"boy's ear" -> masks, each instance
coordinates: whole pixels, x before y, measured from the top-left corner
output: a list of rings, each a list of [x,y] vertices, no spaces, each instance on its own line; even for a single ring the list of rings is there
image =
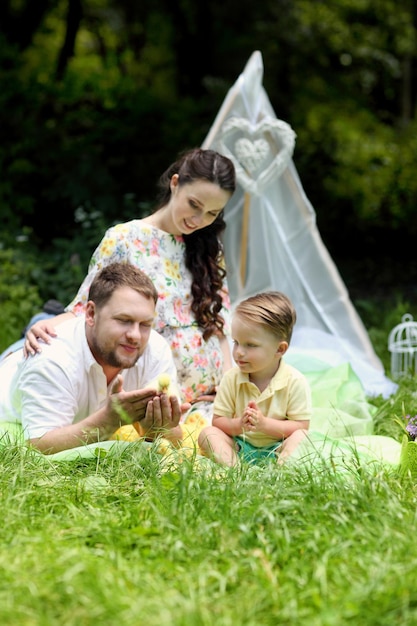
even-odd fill
[[[283,356],[286,352],[287,351],[289,346],[288,342],[284,341],[282,341],[278,344],[277,353],[278,355]]]

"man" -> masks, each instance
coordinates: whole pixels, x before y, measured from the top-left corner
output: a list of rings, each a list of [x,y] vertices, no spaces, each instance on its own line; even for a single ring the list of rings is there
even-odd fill
[[[43,453],[48,454],[107,439],[124,423],[139,423],[140,434],[150,440],[160,434],[174,442],[181,440],[182,432],[179,424],[181,408],[177,397],[159,393],[157,388],[146,388],[159,374],[168,374],[176,384],[176,371],[168,343],[152,328],[158,295],[152,281],[139,269],[129,264],[114,263],[101,270],[91,284],[85,316],[63,322],[57,329],[58,336],[53,342],[44,345],[41,354],[23,360],[23,349],[10,355],[0,364],[0,420],[20,421],[29,442]]]

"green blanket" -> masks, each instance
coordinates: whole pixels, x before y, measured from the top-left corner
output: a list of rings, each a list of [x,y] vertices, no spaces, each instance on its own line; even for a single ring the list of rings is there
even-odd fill
[[[368,402],[360,380],[348,363],[333,367],[329,367],[319,360],[309,358],[308,362],[300,359],[293,359],[292,364],[303,372],[309,381],[312,390],[313,412],[307,440],[300,445],[292,455],[291,462],[311,468],[322,468],[326,466],[339,471],[350,471],[360,466],[380,464],[392,468],[399,468],[401,457],[401,443],[390,437],[374,435],[373,415],[376,409]]]
[[[373,421],[374,407],[368,403],[361,383],[348,363],[333,367],[327,365],[319,360],[310,359],[301,363],[293,362],[292,364],[302,370],[309,381],[312,390],[313,412],[308,438],[295,452],[292,457],[292,463],[302,464],[309,467],[320,467],[327,465],[343,471],[347,468],[359,465],[379,463],[389,467],[399,467],[402,447],[401,443],[389,437],[373,435]],[[50,461],[68,461],[83,458],[95,458],[99,455],[121,453],[128,445],[150,445],[136,442],[120,441],[107,441],[82,446],[47,456]],[[3,423],[0,426],[0,444],[23,441],[22,429],[19,424]]]

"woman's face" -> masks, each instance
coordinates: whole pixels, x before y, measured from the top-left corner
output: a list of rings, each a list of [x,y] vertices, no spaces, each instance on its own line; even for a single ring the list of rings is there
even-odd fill
[[[178,175],[174,175],[171,180],[171,198],[169,204],[170,212],[173,225],[172,234],[190,234],[195,231],[208,226],[215,220],[224,208],[227,202],[231,198],[231,193],[220,188],[218,185],[205,180],[201,180],[179,186]]]

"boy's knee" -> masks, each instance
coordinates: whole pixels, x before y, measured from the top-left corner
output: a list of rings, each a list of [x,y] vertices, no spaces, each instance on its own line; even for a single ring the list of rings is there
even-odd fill
[[[306,429],[298,429],[291,435],[291,439],[298,442],[302,440],[307,436],[308,432],[308,430]]]
[[[213,431],[213,427],[211,426],[207,426],[200,431],[198,438],[198,444],[200,447],[204,447],[207,441],[207,439],[212,432]]]

